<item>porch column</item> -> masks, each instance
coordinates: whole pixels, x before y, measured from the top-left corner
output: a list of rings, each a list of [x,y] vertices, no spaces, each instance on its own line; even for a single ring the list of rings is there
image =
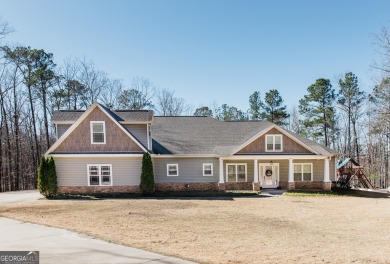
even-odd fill
[[[258,160],[255,159],[254,162],[254,174],[253,187],[253,191],[260,191],[259,179],[258,168]]]
[[[221,157],[219,160],[219,178],[218,189],[221,191],[225,190],[225,183],[223,169],[223,160]]]
[[[323,185],[323,189],[326,190],[330,191],[331,189],[331,185],[329,169],[330,169],[329,167],[330,161],[329,163],[329,158],[325,158],[327,159],[324,159],[324,176]]]
[[[259,183],[259,179],[258,168],[258,160],[255,159],[254,162],[254,181],[252,182],[256,183]]]
[[[295,189],[294,174],[294,167],[293,160],[291,157],[289,160],[289,171],[288,180],[288,184],[287,188],[290,190],[294,190]]]

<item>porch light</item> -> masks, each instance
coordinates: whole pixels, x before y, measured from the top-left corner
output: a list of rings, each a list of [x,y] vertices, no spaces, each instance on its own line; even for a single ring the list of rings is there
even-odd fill
[[[271,165],[273,165],[273,161],[271,159],[270,164]]]

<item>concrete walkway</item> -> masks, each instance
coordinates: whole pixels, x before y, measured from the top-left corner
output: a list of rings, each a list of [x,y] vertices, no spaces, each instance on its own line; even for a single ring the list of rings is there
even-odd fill
[[[39,251],[40,255],[40,264],[47,263],[56,263],[60,264],[65,263],[105,263],[141,263],[164,264],[188,264],[193,262],[186,261],[149,252],[142,250],[110,243],[84,235],[62,229],[27,223],[2,217],[0,217],[0,247],[2,251],[10,250],[15,251]]]

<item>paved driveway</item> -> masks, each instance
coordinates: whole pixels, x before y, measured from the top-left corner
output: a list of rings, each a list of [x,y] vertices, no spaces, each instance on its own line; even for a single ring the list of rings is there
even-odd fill
[[[148,252],[143,250],[133,248],[106,242],[84,235],[62,229],[27,223],[11,219],[0,217],[0,247],[2,251],[10,250],[15,251],[40,251],[40,263],[105,263],[141,263],[164,264],[172,263],[183,264],[188,264],[192,262]]]
[[[186,261],[179,259],[149,252],[142,250],[115,244],[107,242],[84,235],[58,228],[47,227],[42,225],[27,223],[7,218],[0,217],[0,250],[5,251],[9,250],[16,251],[40,251],[40,263],[86,263],[128,263],[175,264],[188,264],[193,262]],[[42,197],[37,191],[21,191],[17,192],[0,193],[0,206],[13,203],[26,202],[33,202]]]

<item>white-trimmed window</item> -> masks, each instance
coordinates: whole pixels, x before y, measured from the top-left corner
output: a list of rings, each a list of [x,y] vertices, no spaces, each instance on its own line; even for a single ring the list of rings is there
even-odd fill
[[[312,163],[295,163],[294,166],[294,181],[313,181],[313,167]]]
[[[112,185],[112,165],[110,164],[89,164],[87,165],[88,175],[88,185],[91,186],[108,186]]]
[[[213,176],[213,164],[211,163],[204,163],[203,166],[203,176]]]
[[[266,151],[269,152],[281,152],[282,150],[282,146],[283,140],[282,135],[278,134],[279,135],[266,135],[266,143],[265,141],[266,147]]]
[[[167,164],[167,176],[177,176],[179,175],[178,164]]]
[[[226,164],[226,182],[246,182],[247,180],[247,165],[246,163],[242,163],[236,164],[228,163],[230,164]]]
[[[103,121],[91,121],[91,143],[94,144],[104,144],[106,143],[105,128],[105,122]]]

